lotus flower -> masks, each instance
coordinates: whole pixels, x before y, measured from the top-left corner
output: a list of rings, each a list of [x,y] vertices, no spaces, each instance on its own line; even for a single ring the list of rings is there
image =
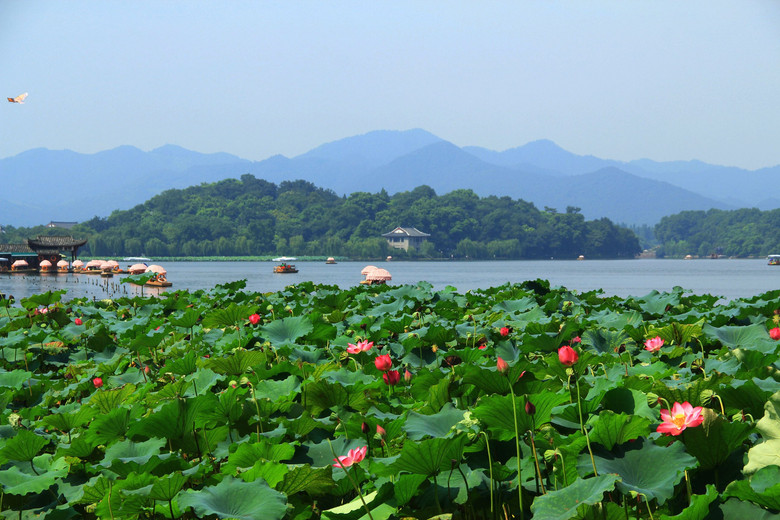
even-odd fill
[[[252,325],[256,325],[260,322],[261,318],[257,313],[250,315],[248,319]]]
[[[99,388],[103,386],[103,382],[102,378],[98,377],[97,377],[92,380],[92,381],[95,388]]]
[[[675,436],[679,435],[688,427],[694,427],[699,425],[703,422],[702,411],[702,407],[694,407],[688,402],[681,403],[675,402],[672,407],[671,413],[666,409],[661,409],[660,414],[663,421],[657,428],[657,432]]]
[[[370,350],[373,346],[373,342],[365,341],[360,341],[356,344],[348,343],[347,352],[351,354],[356,354]]]
[[[510,332],[510,329],[507,327],[501,327],[499,333],[500,331],[500,335],[504,337],[508,336]]]
[[[498,372],[502,374],[506,374],[509,369],[509,364],[500,357],[498,357],[497,360],[496,367]]]
[[[646,340],[644,344],[647,351],[654,352],[658,351],[664,343],[664,341],[661,337],[657,336],[656,337]]]
[[[563,345],[565,346],[560,347],[558,351],[559,361],[563,364],[567,366],[571,366],[578,361],[578,356],[577,352],[568,345]]]
[[[400,380],[400,373],[396,370],[390,370],[383,373],[383,378],[385,382],[388,386],[395,386]]]
[[[778,341],[776,340],[780,340],[780,327],[776,327],[769,330],[769,334],[772,339]]]
[[[83,324],[83,322],[81,318],[75,318],[74,322],[75,324],[75,325],[79,326]]]
[[[375,360],[375,365],[378,370],[385,372],[389,370],[392,366],[392,360],[389,354],[385,354],[383,355],[379,355]]]
[[[349,450],[347,456],[341,456],[333,460],[337,462],[332,466],[347,468],[358,462],[362,461],[365,457],[367,452],[367,446],[363,447]]]

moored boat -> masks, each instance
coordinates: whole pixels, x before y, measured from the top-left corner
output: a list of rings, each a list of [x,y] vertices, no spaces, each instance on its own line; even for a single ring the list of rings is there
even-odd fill
[[[780,265],[780,255],[768,255],[767,259],[768,261],[768,265]]]
[[[283,263],[278,265],[273,268],[273,272],[279,274],[297,273],[298,269],[293,264]]]
[[[153,273],[154,277],[147,281],[145,285],[155,287],[168,287],[172,286],[172,282],[167,281],[167,271],[162,267],[158,265],[151,265],[146,268],[146,273]]]
[[[335,264],[337,263],[334,257],[328,257],[325,263],[328,264]]]
[[[39,274],[56,274],[56,267],[48,260],[42,260],[39,264]]]

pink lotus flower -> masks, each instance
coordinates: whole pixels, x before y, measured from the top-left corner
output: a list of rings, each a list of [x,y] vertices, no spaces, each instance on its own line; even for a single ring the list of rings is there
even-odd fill
[[[646,340],[644,344],[647,351],[654,352],[658,351],[664,343],[664,341],[661,337],[657,336],[656,337]]]
[[[373,342],[369,342],[364,340],[365,341],[360,341],[356,344],[348,343],[347,352],[351,354],[356,354],[370,350],[373,346]]]
[[[379,355],[375,360],[375,365],[377,369],[384,372],[389,370],[392,366],[392,360],[389,354],[385,354],[383,355]]]
[[[780,340],[780,327],[776,327],[769,330],[769,334],[772,339],[778,341],[776,340]]]
[[[102,378],[98,377],[97,377],[92,380],[92,381],[95,388],[99,388],[103,386],[103,382]]]
[[[260,322],[261,318],[256,312],[248,317],[248,319],[252,325],[256,325]]]
[[[75,325],[79,326],[83,324],[83,322],[81,318],[75,318],[74,322],[75,324]]]
[[[378,435],[383,438],[386,436],[386,430],[382,427],[379,425],[378,424],[376,430]]]
[[[405,369],[404,375],[404,379],[405,383],[409,383],[410,382],[412,378],[412,374],[410,373],[408,369]]]
[[[578,361],[578,356],[577,352],[568,345],[564,345],[558,349],[559,361],[563,364],[567,366],[571,366]]]
[[[497,361],[496,366],[498,372],[502,374],[506,374],[509,369],[509,364],[500,357],[497,357]]]
[[[508,336],[510,332],[510,329],[507,327],[501,327],[500,330],[500,335],[504,337]]]
[[[383,378],[385,382],[388,386],[393,386],[397,385],[400,380],[400,373],[396,370],[390,370],[383,373]]]
[[[363,447],[349,450],[347,456],[341,456],[333,460],[337,462],[332,467],[340,467],[347,468],[358,462],[362,461],[365,457],[367,452],[367,446]]]
[[[581,337],[579,336],[574,336],[576,337],[572,338],[571,343],[580,343],[581,341]]]
[[[688,427],[694,427],[699,425],[703,422],[702,411],[702,407],[694,407],[688,402],[681,403],[675,402],[672,407],[671,413],[666,408],[660,411],[661,418],[663,421],[657,428],[657,432],[675,436],[679,435]]]

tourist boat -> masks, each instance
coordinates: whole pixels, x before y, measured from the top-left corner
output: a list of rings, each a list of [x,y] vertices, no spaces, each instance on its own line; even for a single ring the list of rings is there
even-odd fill
[[[387,270],[370,265],[364,268],[361,272],[361,274],[365,275],[365,279],[360,282],[360,284],[367,285],[384,285],[393,278]]]
[[[9,273],[14,274],[27,274],[38,273],[38,270],[29,266],[28,262],[24,260],[17,260],[12,263]]]
[[[325,263],[328,264],[336,264],[335,258],[331,257],[328,257]]]
[[[768,265],[780,265],[780,255],[768,255],[767,259],[768,261]]]
[[[72,266],[73,268],[73,272],[77,274],[83,272],[84,266],[84,262],[78,259],[73,262]]]
[[[58,261],[56,265],[57,267],[57,273],[68,273],[70,269],[70,266],[67,260],[62,259]]]
[[[102,265],[106,262],[103,260],[99,260],[91,260],[86,263],[83,268],[80,272],[83,274],[92,274],[97,275],[101,274],[102,270]]]
[[[149,266],[144,263],[137,263],[132,265],[128,266],[126,272],[133,275],[143,274]]]
[[[56,267],[48,260],[42,260],[39,264],[39,274],[56,274]]]
[[[167,281],[167,271],[162,267],[158,265],[151,265],[146,268],[146,273],[154,273],[154,277],[147,281],[145,285],[155,287],[168,287],[172,286],[172,282]]]
[[[283,263],[278,265],[273,268],[273,272],[279,274],[298,273],[298,271],[294,264]]]

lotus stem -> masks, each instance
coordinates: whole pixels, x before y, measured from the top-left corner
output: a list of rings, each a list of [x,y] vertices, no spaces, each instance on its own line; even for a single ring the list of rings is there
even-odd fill
[[[519,442],[519,437],[517,417],[517,412],[515,402],[515,397],[512,385],[510,382],[510,389],[513,413],[514,419],[515,439],[517,458],[518,488],[518,500],[521,520],[524,520],[524,513],[522,497],[521,461],[521,454]]]
[[[373,520],[373,516],[371,515],[371,511],[368,507],[360,490],[359,487],[335,452],[332,446],[330,439],[327,439],[331,451],[333,454],[335,459],[340,467],[344,470],[347,477],[350,481],[357,493],[368,516],[370,520]]]
[[[589,434],[587,430],[584,425],[582,414],[582,410],[580,392],[578,378],[575,378],[575,383],[577,391],[577,400],[580,423],[582,432],[584,433],[586,440],[587,447],[589,452],[595,476],[598,476],[598,474],[592,450],[589,439]]]
[[[712,396],[712,398],[717,398],[718,402],[719,402],[722,415],[725,417],[725,412],[722,400],[717,394],[713,393]]]
[[[488,457],[490,482],[489,490],[490,496],[490,506],[491,516],[493,516],[494,510],[493,491],[494,485],[492,463],[492,459],[489,444],[489,439],[485,431],[481,431],[485,438],[486,444],[486,448]]]
[[[686,489],[688,501],[689,506],[692,502],[692,491],[691,484],[689,476],[687,469],[683,471],[685,472],[684,473],[686,484]]]

